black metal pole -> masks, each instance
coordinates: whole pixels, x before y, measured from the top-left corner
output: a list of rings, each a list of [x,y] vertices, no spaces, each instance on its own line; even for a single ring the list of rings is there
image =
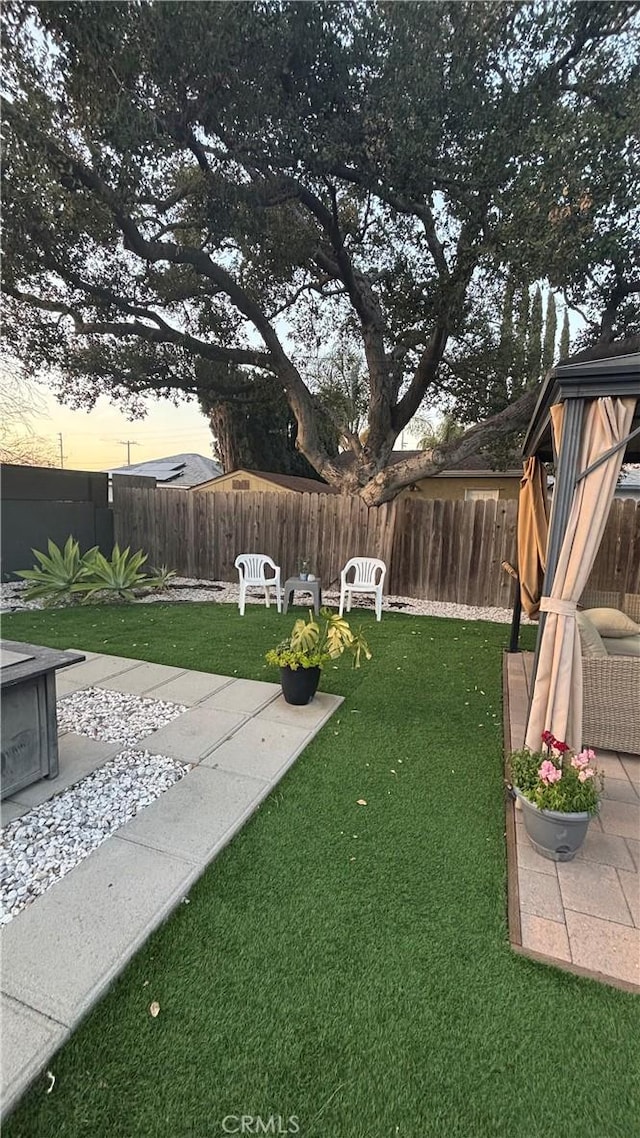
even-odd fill
[[[508,651],[512,653],[519,651],[519,638],[522,607],[520,582],[517,571],[511,563],[505,560],[501,564],[502,569],[512,577],[515,583],[515,591],[511,626],[510,641]]]
[[[522,606],[519,582],[516,582],[516,594],[513,607],[509,648],[509,653],[516,653],[520,651],[519,640]]]

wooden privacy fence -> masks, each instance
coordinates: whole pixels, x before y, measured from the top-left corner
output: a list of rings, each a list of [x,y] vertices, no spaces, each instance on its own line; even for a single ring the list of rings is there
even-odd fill
[[[513,582],[501,569],[502,560],[516,561],[516,500],[483,501],[399,499],[369,511],[358,498],[324,494],[288,494],[245,492],[213,493],[127,487],[114,481],[114,533],[118,543],[147,551],[151,566],[164,564],[185,576],[214,580],[237,580],[234,559],[241,552],[263,552],[274,558],[286,576],[294,574],[304,558],[326,586],[336,582],[347,559],[356,555],[380,556],[388,565],[387,593],[470,605],[509,607],[513,599]],[[615,500],[589,586],[631,592],[640,592],[640,504]]]

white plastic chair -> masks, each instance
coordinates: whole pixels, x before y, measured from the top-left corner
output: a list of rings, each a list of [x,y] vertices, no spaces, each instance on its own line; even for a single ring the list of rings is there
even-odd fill
[[[373,593],[375,597],[375,609],[377,622],[381,620],[382,612],[382,594],[386,571],[386,565],[380,558],[351,558],[341,572],[341,582],[339,615],[342,616],[346,599],[347,612],[351,611],[352,593]],[[350,570],[354,570],[354,576],[352,581],[346,580]]]
[[[270,589],[274,587],[277,609],[278,613],[282,610],[281,570],[269,556],[258,554],[242,554],[237,557],[234,563],[239,572],[240,590],[239,605],[240,615],[244,616],[246,591],[250,587],[257,587],[264,589],[266,607],[270,607]],[[266,566],[274,570],[274,575],[267,577],[265,572]]]

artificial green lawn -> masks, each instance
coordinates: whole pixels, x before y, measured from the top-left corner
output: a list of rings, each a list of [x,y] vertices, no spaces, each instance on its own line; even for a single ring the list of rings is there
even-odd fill
[[[502,770],[501,652],[509,633],[505,626],[386,614],[378,626],[367,612],[363,618],[375,658],[358,673],[345,667],[324,673],[323,688],[346,695],[345,702],[266,803],[193,889],[190,898],[141,951],[100,1005],[50,1065],[57,1082],[49,1095],[45,1077],[30,1091],[4,1129],[6,1138],[135,1138],[220,1138],[225,1115],[296,1116],[304,1138],[629,1138],[638,1131],[638,1002],[634,996],[516,957],[508,947]],[[17,614],[4,620],[5,638],[100,651],[253,678],[274,678],[261,659],[291,621],[252,606],[243,620],[233,607],[192,604]],[[157,1020],[147,1013],[152,999],[162,1007]]]

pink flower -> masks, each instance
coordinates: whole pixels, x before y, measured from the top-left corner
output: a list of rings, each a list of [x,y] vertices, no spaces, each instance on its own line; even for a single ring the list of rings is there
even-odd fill
[[[590,768],[584,768],[579,771],[578,776],[579,782],[584,782],[591,778],[593,778],[595,774],[594,770]]]
[[[550,785],[558,781],[562,776],[562,771],[555,767],[555,765],[549,760],[545,760],[538,770],[538,776],[545,785]]]
[[[595,752],[590,749],[585,749],[570,760],[573,767],[579,770],[587,766],[588,763],[596,758]]]

